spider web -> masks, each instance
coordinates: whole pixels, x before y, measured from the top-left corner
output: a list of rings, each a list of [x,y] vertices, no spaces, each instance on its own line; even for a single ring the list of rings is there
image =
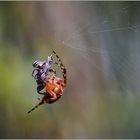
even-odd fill
[[[105,25],[107,25],[109,23],[113,23],[113,21],[111,19],[104,17],[105,19],[100,23],[96,21],[94,23],[91,21],[91,19],[86,20],[86,23],[84,23],[83,27],[77,27],[74,32],[70,33],[69,34],[68,36],[64,37],[59,40],[56,39],[56,37],[55,36],[57,46],[58,45],[62,45],[62,44],[66,47],[85,53],[86,52],[85,47],[85,46],[81,45],[83,46],[77,45],[79,46],[73,46],[72,42],[74,41],[78,41],[78,39],[84,32],[85,29],[90,37],[91,35],[93,40],[95,36],[98,35],[105,33],[113,32],[118,31],[124,31],[124,32],[128,30],[137,33],[139,33],[139,30],[140,24],[135,25],[134,23],[131,23],[130,19],[131,19],[130,15],[129,15],[127,10],[133,7],[136,7],[137,2],[131,4],[125,6],[121,9],[115,12],[117,13],[114,13],[118,16],[122,16],[123,15],[126,20],[126,21],[125,25],[116,27],[107,27],[106,29]],[[92,53],[105,53],[108,51],[103,51],[92,48],[90,48]],[[93,27],[92,29],[93,24],[96,26],[98,26],[96,30]]]
[[[83,59],[78,61],[86,68],[88,67],[92,67],[92,70],[95,69],[101,72],[106,79],[115,79],[115,81],[125,81],[120,83],[120,87],[128,88],[131,84],[131,90],[138,92],[140,91],[138,84],[140,77],[138,76],[140,68],[139,65],[139,47],[138,49],[139,43],[139,37],[140,22],[138,16],[137,17],[139,7],[139,3],[135,2],[125,3],[126,2],[119,4],[115,7],[111,8],[111,4],[107,9],[107,5],[100,6],[97,4],[94,8],[97,6],[97,10],[92,11],[91,7],[87,7],[90,9],[89,12],[85,7],[83,14],[83,18],[80,19],[78,13],[73,19],[73,16],[69,17],[70,18],[60,29],[56,29],[54,37],[56,41],[56,46],[59,46],[61,50],[64,49],[70,49],[75,54],[79,56]],[[78,12],[82,9],[76,9]],[[118,42],[118,45],[114,44]],[[84,12],[87,10],[88,12]],[[95,60],[99,59],[99,61]],[[75,10],[75,7],[73,9]]]

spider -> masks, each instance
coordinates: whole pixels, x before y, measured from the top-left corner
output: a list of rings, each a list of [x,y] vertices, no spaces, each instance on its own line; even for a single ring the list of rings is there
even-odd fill
[[[29,111],[27,112],[29,113],[36,109],[37,108],[41,105],[43,105],[45,103],[49,104],[53,103],[59,99],[61,97],[64,90],[66,86],[67,80],[66,73],[66,69],[58,55],[57,55],[54,50],[53,52],[56,56],[58,60],[59,61],[54,63],[59,66],[60,66],[63,76],[63,79],[56,76],[57,75],[53,73],[53,75],[47,75],[47,76],[46,80],[47,79],[45,83],[45,90],[46,92],[42,94],[44,95],[42,99],[39,103],[40,104],[38,104]]]

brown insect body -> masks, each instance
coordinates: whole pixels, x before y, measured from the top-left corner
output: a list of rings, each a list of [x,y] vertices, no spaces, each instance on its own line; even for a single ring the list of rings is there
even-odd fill
[[[46,91],[41,101],[41,102],[29,111],[27,112],[29,113],[36,109],[39,106],[45,103],[49,104],[53,103],[59,99],[61,97],[64,90],[66,86],[66,80],[67,82],[66,75],[66,69],[62,63],[62,62],[57,54],[53,51],[53,54],[54,52],[58,60],[57,64],[55,61],[55,64],[59,65],[63,74],[63,79],[60,78],[54,75],[48,75],[46,83],[45,90]]]

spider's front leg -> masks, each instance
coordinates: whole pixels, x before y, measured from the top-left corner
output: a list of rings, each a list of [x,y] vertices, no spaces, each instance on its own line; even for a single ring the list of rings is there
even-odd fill
[[[39,107],[39,106],[44,104],[44,99],[42,99],[40,103],[39,101],[39,104],[38,104],[29,111],[27,112],[28,114],[35,110],[35,109]]]
[[[49,72],[51,72],[55,74],[56,74],[56,71],[53,69],[49,69]]]

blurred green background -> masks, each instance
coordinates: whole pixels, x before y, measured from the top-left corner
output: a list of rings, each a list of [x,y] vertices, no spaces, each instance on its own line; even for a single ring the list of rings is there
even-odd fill
[[[140,30],[140,2],[42,2],[29,2],[0,2],[0,138],[89,138],[140,138],[140,108]],[[53,48],[62,60],[67,69],[68,82],[62,98],[53,104],[41,106],[30,114],[26,114],[31,108],[39,102],[37,98],[41,96],[36,93],[36,83],[31,75],[33,69],[31,64],[36,60],[45,60],[51,53]]]

